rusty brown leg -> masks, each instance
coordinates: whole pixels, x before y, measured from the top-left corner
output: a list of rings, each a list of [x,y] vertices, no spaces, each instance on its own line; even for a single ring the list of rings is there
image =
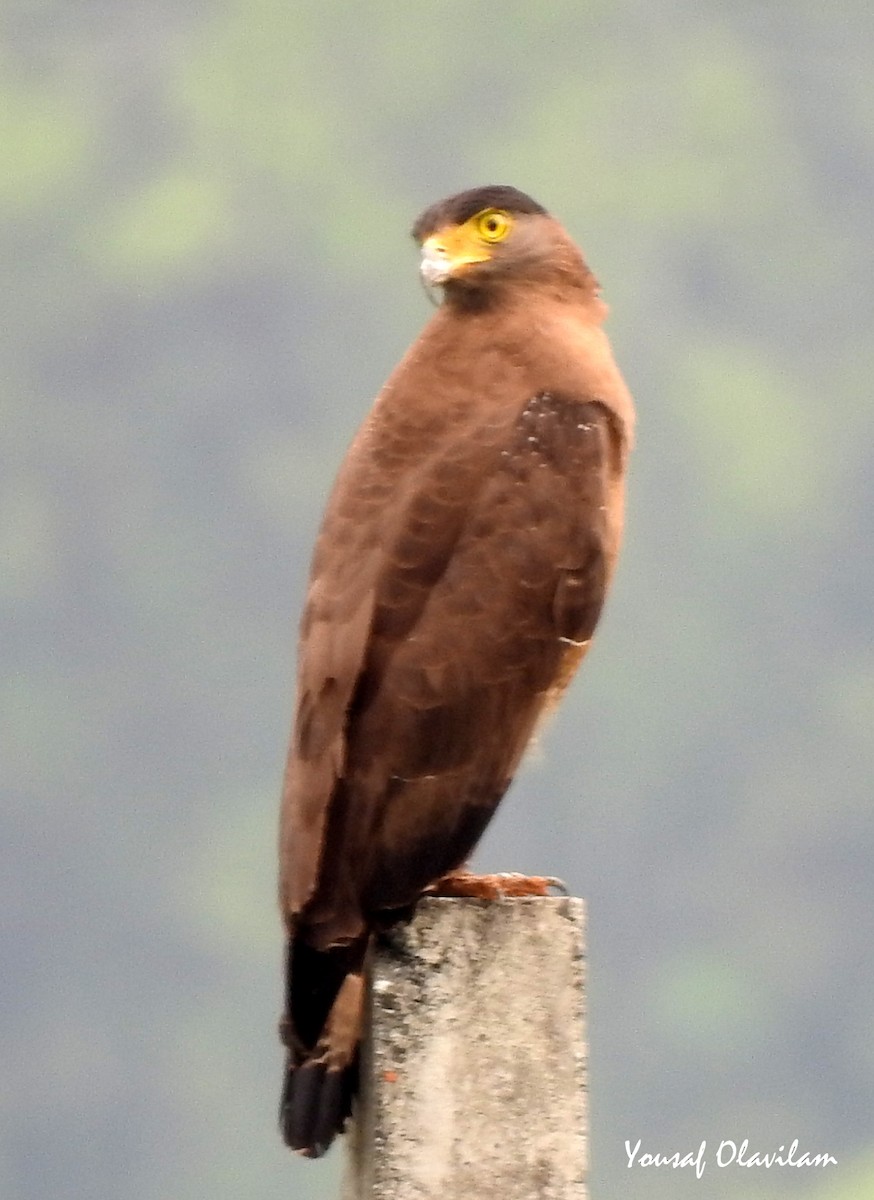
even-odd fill
[[[464,869],[459,869],[446,875],[432,885],[424,894],[442,897],[473,898],[495,900],[505,897],[548,896],[554,889],[566,894],[567,889],[561,880],[551,877],[525,876],[521,874],[509,873],[486,875],[477,875]]]

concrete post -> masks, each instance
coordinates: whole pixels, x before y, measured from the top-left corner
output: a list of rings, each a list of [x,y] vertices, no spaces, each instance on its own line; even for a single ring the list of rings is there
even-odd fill
[[[584,908],[582,900],[553,897],[490,901],[426,898],[413,922],[392,932],[390,946],[378,948],[372,964],[360,1091],[354,1126],[350,1129],[344,1200],[585,1200],[587,1159],[586,1050],[584,1024]]]

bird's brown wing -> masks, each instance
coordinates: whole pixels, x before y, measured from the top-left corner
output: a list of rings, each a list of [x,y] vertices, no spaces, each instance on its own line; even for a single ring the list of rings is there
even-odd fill
[[[365,449],[336,488],[317,549],[301,640],[298,706],[283,805],[282,889],[289,929],[286,1014],[282,1026],[288,1054],[280,1112],[286,1143],[308,1155],[322,1154],[350,1110],[361,1017],[364,959],[371,929],[414,901],[424,887],[467,858],[509,782],[539,716],[558,696],[580,660],[597,621],[614,561],[621,519],[622,432],[606,405],[542,393],[510,413],[439,439],[414,469],[388,470]]]
[[[291,890],[308,941],[323,947],[354,938],[373,914],[410,904],[426,885],[467,858],[508,784],[541,712],[559,694],[582,655],[599,616],[615,553],[614,484],[620,435],[607,408],[596,402],[542,393],[508,416],[455,438],[409,479],[348,589],[341,628],[331,626],[332,581],[314,576],[315,607],[304,623],[304,664],[286,801],[297,840],[290,843]],[[311,657],[308,639],[330,642]]]

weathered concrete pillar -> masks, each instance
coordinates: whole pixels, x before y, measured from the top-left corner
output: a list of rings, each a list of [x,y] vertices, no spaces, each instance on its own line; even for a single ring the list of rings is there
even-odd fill
[[[391,933],[392,946],[378,949],[372,966],[369,1006],[356,1124],[350,1132],[344,1200],[585,1200],[587,1157],[586,1049],[584,1025],[584,905],[579,899],[549,897],[499,900],[429,899],[421,902],[414,922]]]

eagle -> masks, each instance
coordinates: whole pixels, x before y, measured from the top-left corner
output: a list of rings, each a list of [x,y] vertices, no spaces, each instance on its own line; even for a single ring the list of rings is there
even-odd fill
[[[559,699],[590,645],[613,573],[623,528],[624,482],[633,429],[634,407],[602,328],[607,309],[581,252],[557,219],[526,194],[507,185],[467,189],[428,208],[413,225],[423,283],[442,296],[434,314],[382,388],[340,467],[315,546],[300,630],[296,703],[281,806],[279,896],[287,940],[285,1009],[279,1031],[287,1053],[279,1123],[286,1144],[307,1157],[320,1157],[346,1123],[355,1091],[367,955],[376,935],[410,916],[423,893],[484,894],[463,868],[506,790],[539,723]],[[534,879],[513,889],[538,893],[548,881]]]

